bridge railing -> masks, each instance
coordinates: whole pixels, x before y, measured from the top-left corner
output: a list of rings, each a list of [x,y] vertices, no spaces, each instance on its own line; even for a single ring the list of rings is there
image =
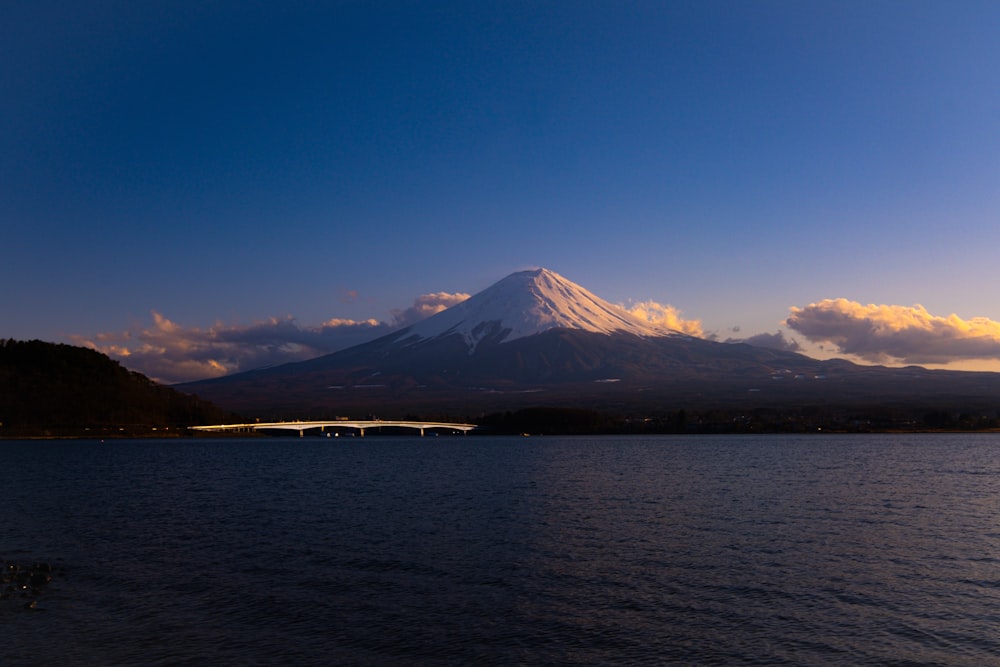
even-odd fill
[[[407,428],[418,430],[422,436],[427,429],[442,429],[459,431],[464,434],[478,427],[474,424],[396,420],[333,420],[331,421],[297,421],[275,422],[257,422],[241,424],[226,424],[188,427],[192,430],[207,432],[236,431],[245,430],[287,430],[298,431],[301,438],[306,430],[317,429],[323,430],[329,427],[356,429],[363,437],[366,429],[389,427]]]

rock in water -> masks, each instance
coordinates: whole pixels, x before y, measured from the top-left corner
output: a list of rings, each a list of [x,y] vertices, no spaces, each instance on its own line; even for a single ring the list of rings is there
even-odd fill
[[[49,584],[52,580],[53,569],[50,564],[43,562],[34,562],[30,564],[14,562],[3,559],[0,571],[0,601],[15,609],[36,610],[39,597],[47,590]]]

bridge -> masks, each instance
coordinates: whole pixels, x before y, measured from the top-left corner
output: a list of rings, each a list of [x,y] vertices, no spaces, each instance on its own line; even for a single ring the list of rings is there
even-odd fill
[[[438,422],[429,422],[386,420],[331,420],[325,421],[258,422],[241,424],[230,424],[188,427],[192,430],[210,432],[235,431],[280,430],[298,431],[300,437],[304,436],[304,431],[318,428],[322,432],[328,427],[356,429],[363,438],[366,429],[390,427],[408,428],[418,430],[423,437],[426,430],[433,429],[460,431],[464,434],[478,427],[473,424]]]

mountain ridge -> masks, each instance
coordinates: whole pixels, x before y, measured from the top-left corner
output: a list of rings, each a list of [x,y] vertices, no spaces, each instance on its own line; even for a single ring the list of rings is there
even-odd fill
[[[98,351],[82,347],[32,340],[0,339],[0,437],[63,436],[115,437],[124,435],[187,434],[185,427],[233,419],[234,415],[196,397],[156,383],[140,373],[129,370]]]
[[[738,409],[765,406],[852,404],[932,405],[951,398],[985,410],[1000,407],[1000,374],[863,366],[843,360],[819,360],[797,353],[739,343],[714,342],[647,324],[551,271],[538,270],[514,273],[459,304],[407,328],[354,347],[313,359],[179,386],[230,409],[255,416],[294,417],[364,414],[394,415],[442,413],[470,415],[542,405],[644,412],[694,406]]]

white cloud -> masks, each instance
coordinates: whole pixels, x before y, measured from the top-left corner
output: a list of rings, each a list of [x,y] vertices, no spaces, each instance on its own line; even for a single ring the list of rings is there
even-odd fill
[[[414,304],[406,309],[395,309],[391,311],[393,319],[392,326],[400,328],[411,325],[470,298],[470,294],[438,292],[419,296],[414,300]]]
[[[834,345],[841,353],[854,355],[867,361],[879,363],[943,364],[972,359],[983,360],[1000,358],[1000,322],[981,317],[965,320],[954,314],[945,317],[932,315],[921,305],[908,306],[863,304],[842,298],[822,300],[802,308],[792,307],[786,325],[815,343]]]

